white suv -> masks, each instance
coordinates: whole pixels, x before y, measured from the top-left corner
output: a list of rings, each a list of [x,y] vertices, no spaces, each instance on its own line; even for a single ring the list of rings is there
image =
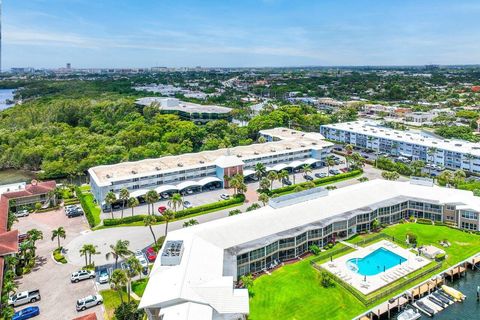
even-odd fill
[[[103,299],[101,295],[97,294],[98,295],[91,295],[81,299],[77,300],[76,306],[76,310],[79,311],[83,311],[94,306],[99,305],[103,303]]]
[[[141,250],[139,250],[135,252],[135,256],[140,263],[143,268],[147,268],[148,267],[148,263],[145,257],[145,256]]]
[[[17,211],[15,214],[15,215],[17,218],[20,217],[24,217],[29,216],[29,214],[28,210],[19,210],[21,211]]]
[[[71,277],[71,281],[72,283],[74,282],[76,283],[82,280],[91,279],[95,278],[95,273],[94,271],[86,270],[82,270],[72,273]]]

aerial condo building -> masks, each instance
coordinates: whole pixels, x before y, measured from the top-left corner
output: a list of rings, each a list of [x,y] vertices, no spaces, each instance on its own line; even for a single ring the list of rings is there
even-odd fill
[[[257,210],[170,232],[155,264],[151,272],[150,278],[139,307],[145,309],[150,320],[181,320],[244,319],[249,312],[249,297],[246,289],[239,289],[234,286],[241,275],[262,272],[274,268],[283,262],[297,258],[307,253],[309,246],[314,245],[323,246],[331,242],[346,239],[360,232],[369,231],[374,220],[387,225],[396,223],[411,216],[449,223],[462,229],[479,231],[480,198],[473,196],[472,192],[435,186],[429,179],[414,179],[406,182],[374,180],[330,191],[318,188],[272,199],[269,205]]]
[[[132,197],[142,197],[150,190],[154,190],[159,193],[180,192],[189,188],[204,189],[214,184],[224,186],[227,178],[241,173],[246,178],[255,175],[254,166],[258,163],[263,163],[268,171],[293,170],[307,164],[313,166],[319,165],[328,155],[333,144],[325,140],[320,133],[305,133],[300,131],[284,128],[276,128],[262,131],[260,133],[268,142],[229,148],[170,156],[133,162],[124,162],[119,164],[98,166],[89,169],[90,181],[92,192],[98,202],[105,206],[104,200],[107,193],[111,191],[118,194],[122,188],[128,188]]]

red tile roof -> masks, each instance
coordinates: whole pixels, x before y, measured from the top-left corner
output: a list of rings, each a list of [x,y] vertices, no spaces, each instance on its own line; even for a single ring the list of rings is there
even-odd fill
[[[24,190],[15,191],[9,192],[4,193],[3,196],[7,197],[8,199],[12,199],[31,196],[45,194],[52,190],[56,188],[56,183],[55,181],[51,181],[41,182],[32,181],[32,183],[27,185],[26,186]]]
[[[72,319],[73,320],[97,320],[97,317],[95,313],[90,313],[90,314]]]
[[[2,256],[18,252],[18,230],[13,230],[8,232],[2,233],[0,233],[0,256]]]

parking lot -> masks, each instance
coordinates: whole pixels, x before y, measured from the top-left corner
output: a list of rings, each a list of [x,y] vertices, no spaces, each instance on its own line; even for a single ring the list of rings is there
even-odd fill
[[[56,247],[57,241],[51,241],[51,233],[53,229],[63,226],[66,231],[66,239],[60,239],[63,246],[88,230],[88,225],[84,217],[66,218],[63,208],[55,211],[33,214],[27,217],[19,218],[19,222],[15,223],[14,227],[18,229],[20,233],[24,233],[29,230],[34,228],[43,232],[44,240],[39,240],[36,244],[38,257],[34,268],[31,273],[27,274],[16,279],[18,286],[18,292],[28,290],[40,289],[41,300],[33,304],[28,304],[15,308],[16,311],[24,308],[28,306],[39,306],[40,310],[40,315],[34,319],[70,319],[93,312],[97,314],[97,319],[103,319],[103,306],[94,307],[82,312],[77,312],[75,308],[76,300],[97,293],[94,280],[85,280],[78,283],[70,283],[70,274],[80,269],[72,264],[58,264],[53,260],[52,253]]]

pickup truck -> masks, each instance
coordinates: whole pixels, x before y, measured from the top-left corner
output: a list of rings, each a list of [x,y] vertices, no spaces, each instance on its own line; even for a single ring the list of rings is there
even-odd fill
[[[15,307],[23,305],[28,303],[32,303],[40,300],[41,299],[40,292],[39,290],[34,290],[30,291],[27,291],[19,292],[10,297],[8,301],[8,304]]]

